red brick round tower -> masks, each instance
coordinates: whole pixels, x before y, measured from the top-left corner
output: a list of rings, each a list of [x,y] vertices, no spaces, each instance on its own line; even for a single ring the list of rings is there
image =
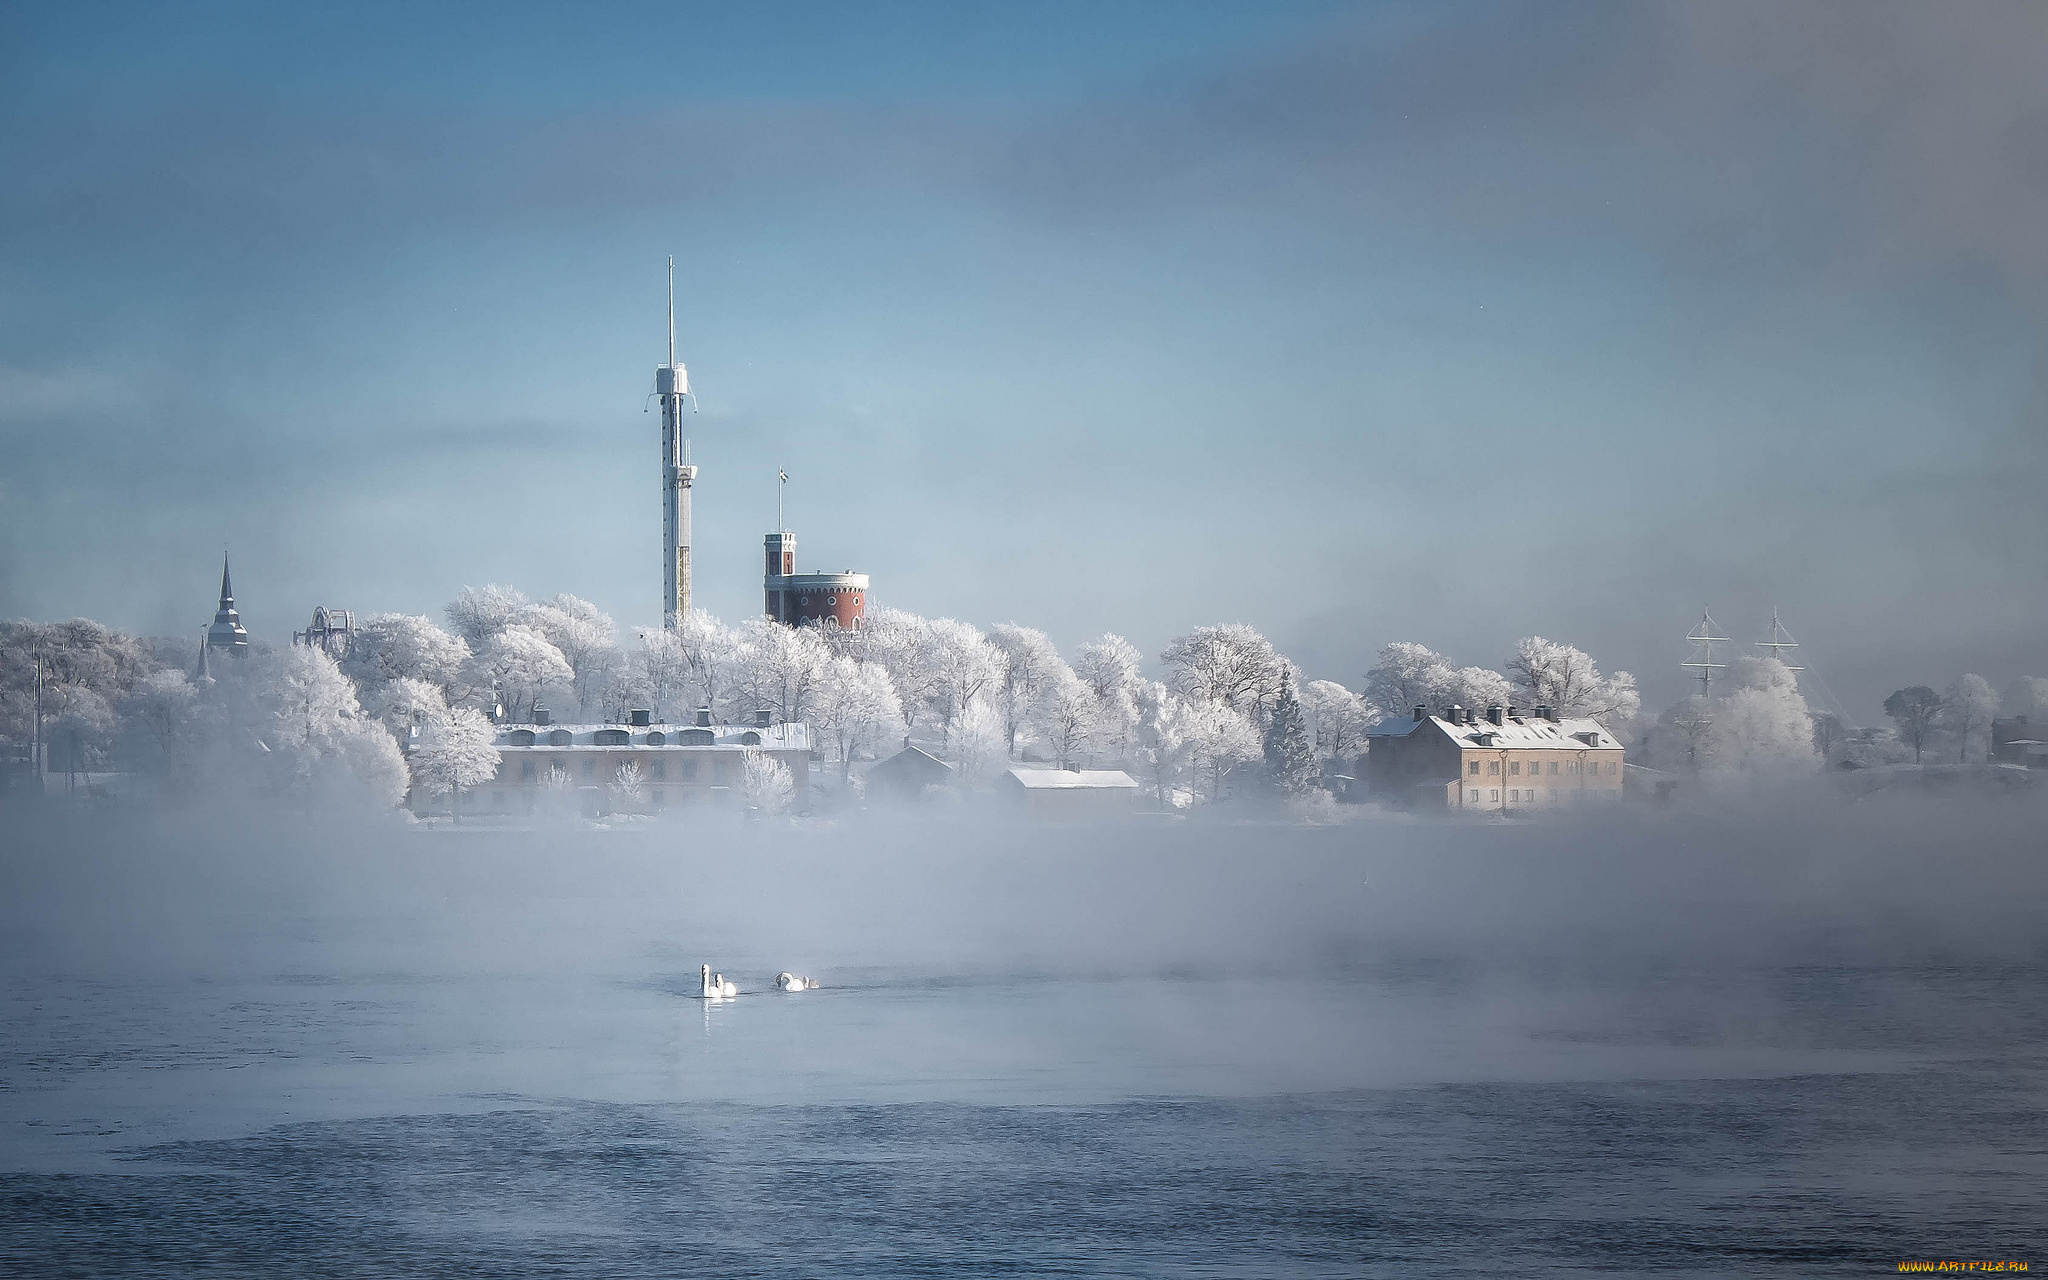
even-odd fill
[[[798,574],[796,570],[794,534],[786,530],[766,535],[764,588],[766,616],[775,621],[792,626],[834,620],[843,630],[859,630],[863,624],[869,588],[868,575],[851,572]]]

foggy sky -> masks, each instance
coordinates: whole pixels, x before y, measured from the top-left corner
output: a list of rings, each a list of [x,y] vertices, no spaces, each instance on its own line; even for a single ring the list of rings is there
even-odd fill
[[[681,350],[696,387],[698,600],[728,618],[758,609],[759,549],[783,466],[803,566],[872,572],[877,600],[926,613],[1043,625],[1065,646],[1111,628],[1151,652],[1192,624],[1241,619],[1263,628],[1314,674],[1355,682],[1378,645],[1410,638],[1492,666],[1526,633],[1571,641],[1642,678],[1651,709],[1680,692],[1681,636],[1703,604],[1745,641],[1781,606],[1810,663],[1861,720],[1897,685],[2048,672],[2043,354],[2048,16],[2036,5],[1037,5],[981,10],[913,5],[581,6],[578,10],[79,6],[10,9],[0,44],[0,616],[93,617],[140,632],[193,634],[210,618],[220,547],[232,546],[244,620],[276,642],[320,605],[433,612],[466,582],[585,594],[629,624],[659,621],[658,418],[641,410],[663,348],[661,262],[678,257]]]

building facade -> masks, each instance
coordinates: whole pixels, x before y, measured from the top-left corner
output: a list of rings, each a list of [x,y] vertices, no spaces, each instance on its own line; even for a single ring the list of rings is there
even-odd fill
[[[1125,772],[1118,770],[1085,770],[1070,765],[1064,768],[1009,768],[998,781],[998,788],[1016,809],[1035,818],[1080,820],[1125,817],[1137,812],[1140,785]]]
[[[1433,715],[1419,705],[1406,720],[1384,723],[1367,734],[1366,789],[1377,798],[1396,800],[1419,809],[1510,813],[1552,810],[1576,805],[1619,802],[1623,792],[1625,760],[1623,746],[1594,719],[1559,719],[1546,707],[1526,716],[1509,707],[1491,706],[1483,715],[1455,706]]]
[[[788,767],[799,798],[807,789],[811,751],[808,726],[802,722],[772,723],[768,712],[760,712],[752,724],[711,724],[709,712],[701,712],[691,724],[651,723],[645,712],[634,712],[630,724],[562,724],[500,725],[494,739],[501,759],[496,779],[465,793],[465,809],[509,813],[530,812],[550,793],[573,793],[585,813],[628,809],[655,812],[724,801],[739,803],[744,755],[754,749]],[[621,768],[638,765],[637,796],[625,794],[620,781]]]
[[[764,614],[771,620],[791,626],[832,621],[844,630],[855,631],[863,626],[870,577],[855,572],[801,574],[796,572],[796,540],[792,532],[785,530],[765,535]]]
[[[1995,719],[1992,723],[1989,754],[1992,761],[2026,766],[2032,768],[2048,768],[2048,722],[2029,723],[2029,716],[2021,715],[2005,719]]]

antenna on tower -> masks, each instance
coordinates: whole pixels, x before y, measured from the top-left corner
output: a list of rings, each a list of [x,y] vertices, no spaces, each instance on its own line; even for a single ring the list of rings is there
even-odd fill
[[[1704,697],[1710,694],[1714,672],[1725,668],[1728,664],[1715,661],[1714,644],[1731,642],[1728,637],[1716,635],[1716,623],[1704,609],[1701,622],[1684,637],[1695,646],[1691,657],[1681,666],[1698,671],[1695,677],[1701,684],[1700,694]]]
[[[667,309],[668,331],[668,366],[672,369],[675,365],[675,323],[674,300],[674,261],[671,254],[668,258],[668,302]]]
[[[1799,648],[1798,643],[1783,627],[1776,607],[1774,606],[1769,634],[1765,640],[1757,642],[1757,646],[1767,649],[1772,657],[1784,663],[1787,650]],[[1805,667],[1786,662],[1787,669],[1794,672],[1804,671]]]

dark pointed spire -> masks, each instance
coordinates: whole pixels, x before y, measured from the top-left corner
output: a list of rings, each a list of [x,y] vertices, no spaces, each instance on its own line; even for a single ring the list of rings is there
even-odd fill
[[[246,656],[248,649],[247,632],[240,623],[233,596],[227,555],[224,551],[221,593],[215,618],[207,633],[207,647],[229,650],[237,656]]]

